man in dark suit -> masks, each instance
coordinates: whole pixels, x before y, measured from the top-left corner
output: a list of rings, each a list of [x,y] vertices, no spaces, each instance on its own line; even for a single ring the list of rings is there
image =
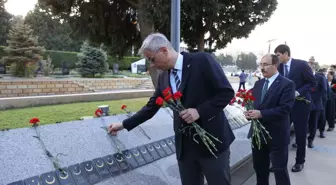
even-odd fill
[[[311,101],[311,96],[310,92],[312,88],[316,86],[316,82],[315,77],[311,69],[308,65],[306,61],[291,58],[290,48],[286,45],[280,45],[275,48],[274,52],[279,58],[281,63],[278,68],[279,73],[285,77],[291,80],[295,83],[296,87],[296,96],[300,96],[304,98],[309,101]],[[312,108],[311,102],[308,104],[304,101],[300,101],[296,100],[293,106],[291,116],[291,120],[294,125],[296,139],[296,143],[292,146],[297,147],[296,162],[292,169],[292,172],[298,172],[302,170],[304,166],[305,161],[306,147],[306,139],[308,124],[309,115]]]
[[[316,86],[312,88],[311,89],[312,109],[310,113],[309,122],[309,135],[307,139],[308,139],[308,145],[309,149],[314,147],[313,142],[315,137],[318,124],[318,121],[322,111],[324,111],[324,107],[323,103],[322,98],[326,95],[327,89],[325,78],[325,77],[315,73],[316,67],[316,62],[312,61],[309,61],[308,64],[311,68],[314,73],[316,80]]]
[[[322,97],[323,110],[321,110],[320,115],[318,121],[318,126],[320,133],[320,138],[325,138],[325,134],[324,134],[326,123],[326,118],[327,104],[328,96],[330,88],[328,86],[327,72],[325,68],[321,68],[323,69],[319,69],[319,70],[316,74],[316,75],[320,75],[323,79],[326,89],[326,90]]]
[[[260,150],[257,148],[252,148],[253,163],[257,179],[257,185],[269,185],[269,176],[270,172],[269,170],[270,160],[272,163],[272,167],[275,177],[276,185],[291,185],[287,168],[288,160],[288,145],[290,141],[290,113],[295,100],[295,83],[280,75],[277,69],[279,64],[279,60],[277,56],[268,54],[269,55],[264,56],[259,64],[262,72],[265,78],[256,82],[252,90],[252,93],[256,100],[254,102],[254,109],[245,113],[246,119],[259,119],[262,124],[270,134],[271,138],[267,140],[267,143],[263,142]]]
[[[331,89],[332,90],[335,95],[336,93],[336,89],[334,88],[332,88],[335,83],[336,85],[336,75],[335,77],[336,69],[336,65],[331,65],[329,68],[329,70],[334,72],[334,74],[330,82],[329,81]],[[333,131],[334,129],[335,128],[330,128],[330,127],[326,130],[329,131]],[[333,102],[333,103],[335,106],[333,109],[335,111],[336,111],[336,107],[336,102]],[[335,113],[334,111],[334,115],[336,115],[336,112]]]
[[[123,123],[115,123],[110,125],[109,132],[114,135],[118,131],[124,128],[129,131],[146,121],[152,118],[160,108],[155,102],[157,97],[163,96],[162,91],[168,87],[172,88],[174,94],[178,89],[183,95],[181,102],[188,109],[179,113],[174,112],[174,126],[176,146],[176,152],[181,179],[183,185],[204,185],[204,175],[209,185],[230,185],[230,170],[229,159],[230,155],[229,146],[234,141],[235,137],[224,114],[223,110],[229,103],[234,96],[234,92],[221,67],[210,54],[204,53],[177,53],[164,35],[160,34],[151,34],[145,39],[139,52],[144,55],[153,67],[164,71],[159,75],[158,85],[153,95],[145,106],[133,116],[123,121]],[[201,140],[198,144],[193,141],[192,136],[195,133],[187,134],[181,134],[180,129],[193,122],[196,122],[204,129],[222,142],[213,141],[218,151],[214,152],[217,158],[212,155]]]
[[[326,118],[328,123],[328,127],[329,127],[327,131],[333,131],[335,126],[335,121],[334,123],[335,117],[335,97],[334,88],[332,88],[332,82],[335,78],[334,79],[335,73],[334,71],[328,71],[327,77],[328,79],[328,98],[326,107]]]

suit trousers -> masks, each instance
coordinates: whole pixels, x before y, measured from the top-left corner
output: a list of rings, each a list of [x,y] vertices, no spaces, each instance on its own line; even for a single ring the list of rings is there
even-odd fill
[[[294,114],[292,111],[291,116],[291,120],[293,123],[295,131],[295,140],[297,145],[296,158],[296,164],[304,164],[305,162],[307,137],[308,124],[310,115],[310,111],[309,110],[305,110],[298,108],[295,107],[295,103],[293,109],[294,111],[296,108],[296,112]]]
[[[320,133],[323,133],[325,130],[326,123],[326,119],[327,113],[326,114],[327,106],[327,101],[324,101],[323,103],[324,109],[320,111],[320,115],[318,121],[318,126]]]
[[[288,145],[279,146],[268,144],[263,144],[259,151],[257,148],[252,148],[252,152],[254,171],[255,169],[257,180],[257,185],[269,185],[269,173],[270,175],[269,167],[271,161],[273,167],[272,167],[274,172],[276,185],[290,185],[290,178],[288,172],[287,166],[288,162]]]
[[[309,132],[308,141],[312,141],[311,142],[314,140],[316,133],[318,122],[318,121],[320,114],[321,111],[319,110],[313,110],[315,111],[311,111],[309,119],[309,126],[308,124]]]
[[[328,127],[330,128],[334,128],[335,126],[334,119],[335,121],[335,101],[333,100],[327,100],[326,117],[328,123]]]
[[[206,158],[202,157],[196,155],[191,152],[186,153],[181,160],[178,160],[179,169],[182,185],[204,185],[204,175],[208,185],[231,185],[230,168],[230,164],[229,160],[230,156],[230,150],[229,149],[217,155],[217,159],[214,157],[210,157]]]

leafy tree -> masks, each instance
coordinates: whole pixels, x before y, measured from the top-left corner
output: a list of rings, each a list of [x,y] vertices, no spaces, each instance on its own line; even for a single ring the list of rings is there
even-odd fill
[[[221,54],[216,57],[218,62],[222,65],[225,66],[230,65],[234,65],[233,61],[233,57],[230,55],[229,55],[225,54],[227,55]]]
[[[94,0],[81,1],[65,0],[39,0],[52,8],[54,15],[57,15],[69,21],[73,29],[77,34],[86,36],[92,41],[99,44],[102,43],[110,47],[109,53],[114,54],[120,57],[126,53],[131,46],[138,48],[141,42],[146,36],[152,32],[158,31],[164,33],[169,39],[170,19],[170,9],[171,1],[165,0],[103,0],[98,1]],[[224,48],[234,38],[238,38],[247,37],[250,32],[258,25],[267,21],[276,8],[277,4],[277,0],[239,0],[235,1],[213,0],[185,0],[181,2],[181,35],[182,39],[190,48],[189,50],[207,51],[212,52],[216,49]],[[154,86],[156,86],[158,71],[150,70]],[[205,39],[205,33],[209,33],[209,37]],[[211,46],[205,50],[205,44]]]
[[[62,20],[58,17],[52,15],[50,8],[36,4],[34,10],[30,11],[25,18],[25,23],[29,24],[33,30],[34,35],[38,36],[38,42],[42,45],[48,50],[71,51],[79,51],[82,42],[72,38],[71,37],[72,30],[70,26],[66,21]]]
[[[4,5],[8,1],[6,0],[0,0],[0,45],[6,45],[7,43],[6,44],[7,35],[9,31],[10,25],[10,20],[12,17],[12,15],[7,12]]]
[[[9,55],[3,58],[3,59],[6,64],[15,64],[15,68],[14,73],[15,76],[23,76],[28,77],[32,75],[34,71],[34,66],[37,61],[40,60],[41,56],[45,50],[44,48],[38,45],[37,38],[32,34],[32,30],[29,25],[23,23],[23,21],[19,21],[14,25],[13,25],[8,35],[8,39],[7,41],[8,45],[5,49],[5,51]]]
[[[95,77],[96,74],[104,75],[104,73],[108,71],[107,55],[105,51],[104,51],[100,48],[91,47],[88,42],[84,42],[80,50],[81,52],[77,54],[78,59],[77,66],[79,71],[78,72],[84,77]]]
[[[237,57],[236,64],[239,69],[246,70],[256,70],[257,68],[257,56],[253,53],[251,52],[247,54],[243,53],[242,53]]]
[[[184,0],[181,5],[182,6],[181,19],[181,28],[183,40],[192,49],[197,48],[198,51],[212,51],[223,48],[235,38],[240,38],[247,37],[250,32],[259,24],[266,22],[275,10],[277,5],[277,0],[243,0],[230,1],[220,0]],[[209,37],[205,38],[205,33],[209,33]],[[205,44],[209,45],[209,48],[205,49]]]

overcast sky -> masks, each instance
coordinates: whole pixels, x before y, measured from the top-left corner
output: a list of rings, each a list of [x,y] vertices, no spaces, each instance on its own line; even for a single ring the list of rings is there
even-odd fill
[[[268,50],[268,45],[267,41],[271,39],[277,39],[276,41],[272,42],[271,53],[277,45],[285,42],[286,41],[292,51],[292,57],[307,60],[313,55],[317,61],[324,64],[336,64],[336,45],[336,13],[335,9],[336,5],[336,0],[278,0],[278,7],[268,22],[259,26],[251,33],[247,39],[234,40],[229,44],[227,48],[218,52],[236,53],[242,51],[251,51],[259,55],[263,53],[266,54]],[[33,9],[37,0],[8,0],[6,7],[9,12],[15,15],[25,15],[29,10]]]

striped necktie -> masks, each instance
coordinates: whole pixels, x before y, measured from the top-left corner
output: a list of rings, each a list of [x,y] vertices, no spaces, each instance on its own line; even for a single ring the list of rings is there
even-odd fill
[[[180,84],[181,83],[178,75],[177,74],[178,69],[177,71],[177,69],[173,69],[173,72],[171,73],[173,73],[176,85],[176,91],[178,91]]]
[[[265,81],[262,91],[261,98],[261,102],[263,102],[265,96],[268,89],[269,80],[267,79],[265,79]]]

